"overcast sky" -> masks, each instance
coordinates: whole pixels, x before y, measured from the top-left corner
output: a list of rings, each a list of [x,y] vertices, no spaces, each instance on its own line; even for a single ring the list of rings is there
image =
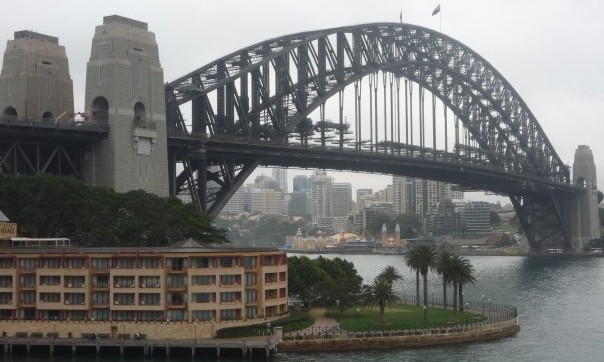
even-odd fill
[[[150,30],[156,34],[165,81],[170,81],[235,50],[266,39],[295,32],[372,22],[398,22],[401,9],[404,22],[439,30],[442,23],[442,32],[464,43],[489,61],[512,85],[529,106],[563,161],[571,166],[577,144],[587,144],[593,150],[601,183],[604,182],[604,146],[601,141],[604,130],[604,0],[409,0],[401,1],[379,0],[254,0],[207,1],[107,0],[93,2],[80,0],[43,2],[31,0],[0,1],[3,14],[0,31],[4,45],[18,30],[31,30],[58,37],[60,44],[66,47],[74,89],[76,111],[83,111],[85,73],[95,26],[101,24],[103,16],[116,14],[147,22]],[[370,187],[376,190],[390,182],[390,178],[364,175],[354,178],[356,187]],[[350,174],[336,177],[336,181],[351,181]],[[441,15],[430,16],[440,2]]]

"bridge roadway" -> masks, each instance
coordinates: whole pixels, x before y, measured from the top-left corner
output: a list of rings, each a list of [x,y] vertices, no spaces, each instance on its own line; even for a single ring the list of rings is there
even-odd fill
[[[364,172],[418,177],[463,185],[478,190],[490,190],[498,193],[519,195],[545,192],[557,192],[577,194],[581,191],[571,185],[540,178],[531,173],[507,171],[486,161],[436,150],[414,146],[399,145],[397,149],[389,145],[378,151],[348,147],[312,145],[304,146],[298,143],[279,144],[274,141],[259,141],[254,139],[223,136],[198,137],[173,133],[168,135],[168,143],[171,148],[186,148],[190,159],[206,158],[210,165],[212,158],[224,158],[255,162],[259,165],[308,168],[310,164],[313,168]]]
[[[185,340],[163,339],[142,339],[116,338],[110,339],[97,338],[93,340],[86,338],[62,338],[42,337],[38,338],[26,337],[0,337],[0,344],[5,354],[15,354],[24,349],[25,353],[30,354],[32,349],[48,348],[49,354],[54,355],[57,347],[71,350],[71,354],[83,353],[83,348],[94,349],[97,355],[111,353],[109,349],[115,350],[119,349],[120,356],[126,352],[142,354],[146,357],[163,352],[166,356],[170,356],[171,352],[184,351],[188,350],[193,357],[202,350],[215,350],[215,357],[220,357],[222,352],[230,353],[241,353],[242,357],[251,356],[261,354],[267,357],[277,352],[279,341],[273,338],[269,339],[263,337],[239,339],[193,339]]]

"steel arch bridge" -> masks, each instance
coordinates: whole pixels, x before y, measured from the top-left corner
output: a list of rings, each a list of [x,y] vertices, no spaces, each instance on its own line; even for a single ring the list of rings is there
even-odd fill
[[[534,251],[552,245],[572,248],[569,226],[569,204],[580,191],[571,184],[569,168],[562,162],[535,117],[515,90],[491,64],[465,45],[441,33],[414,25],[394,23],[374,23],[293,34],[272,39],[241,49],[202,67],[166,85],[166,107],[169,137],[171,194],[188,192],[204,213],[216,215],[236,190],[259,164],[364,171],[413,176],[452,182],[471,188],[489,190],[509,195]],[[343,114],[344,97],[353,86],[354,90],[354,124],[349,124]],[[339,120],[325,120],[325,103],[337,97]],[[432,104],[426,116],[424,95],[432,93]],[[310,115],[318,111],[320,120],[313,124]],[[369,112],[363,90],[368,84]],[[442,119],[437,122],[436,110],[442,107]],[[183,115],[189,113],[189,125]],[[191,109],[180,110],[186,103]]]

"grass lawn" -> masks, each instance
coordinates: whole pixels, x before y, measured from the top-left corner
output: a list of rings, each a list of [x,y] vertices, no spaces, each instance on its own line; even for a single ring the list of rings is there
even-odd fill
[[[343,312],[339,319],[340,328],[351,331],[358,330],[382,330],[405,329],[423,328],[424,324],[422,307],[418,307],[414,305],[400,304],[395,304],[385,309],[384,325],[379,324],[379,307],[375,307],[370,310],[365,307],[359,307],[359,313],[356,306],[348,309]],[[466,317],[468,323],[473,323],[482,321],[487,318],[479,314],[468,313],[456,314],[450,309],[445,310],[439,307],[428,307],[428,317],[426,321],[426,327],[434,327],[447,326],[453,324],[466,325]]]
[[[315,319],[308,311],[299,311],[297,312],[291,312],[290,316],[284,318],[273,322],[270,324],[274,327],[278,326],[283,327],[283,333],[306,328],[310,326],[314,323]],[[221,329],[216,332],[216,338],[234,338],[254,336],[259,336],[264,334],[266,330],[266,323],[262,323],[254,325],[228,328]]]

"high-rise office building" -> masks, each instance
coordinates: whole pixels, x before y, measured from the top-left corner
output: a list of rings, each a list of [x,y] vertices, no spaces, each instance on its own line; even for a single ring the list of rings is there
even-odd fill
[[[287,169],[285,168],[273,168],[272,171],[272,177],[276,180],[279,185],[279,189],[285,194],[289,193],[288,192],[288,184]]]

